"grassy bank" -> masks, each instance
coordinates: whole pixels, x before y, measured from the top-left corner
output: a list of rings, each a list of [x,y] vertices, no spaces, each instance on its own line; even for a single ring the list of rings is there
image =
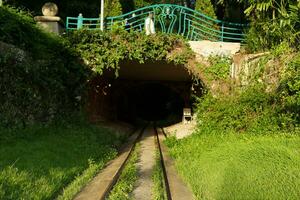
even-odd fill
[[[106,162],[116,156],[117,152],[115,143],[119,143],[121,139],[116,137],[112,131],[83,123],[71,124],[56,125],[45,127],[33,127],[25,129],[10,130],[4,129],[0,130],[0,199],[52,199],[60,195],[60,199],[69,199],[85,184],[92,178],[95,173],[101,169]],[[64,192],[64,188],[68,188]]]
[[[255,136],[230,134],[204,135],[199,134],[177,142],[168,141],[173,144],[170,150],[172,155],[176,160],[176,166],[179,172],[190,186],[198,199],[274,199],[299,199],[300,193],[300,136],[287,134]]]
[[[167,142],[171,154],[175,159],[176,166],[178,171],[192,189],[197,199],[206,200],[217,200],[221,199],[228,200],[236,199],[241,200],[264,200],[299,199],[300,195],[300,136],[299,132],[300,84],[299,62],[300,54],[296,53],[287,56],[288,46],[283,45],[272,51],[268,56],[261,59],[258,65],[253,64],[253,70],[247,78],[250,84],[239,87],[232,85],[235,89],[229,93],[213,95],[209,93],[201,98],[197,106],[197,119],[198,126],[193,135],[185,139],[179,140],[170,137]],[[276,84],[270,84],[269,79],[276,79]],[[213,79],[220,79],[222,72]],[[274,66],[271,61],[278,62]],[[273,72],[277,70],[276,77]],[[276,70],[270,70],[273,66]]]

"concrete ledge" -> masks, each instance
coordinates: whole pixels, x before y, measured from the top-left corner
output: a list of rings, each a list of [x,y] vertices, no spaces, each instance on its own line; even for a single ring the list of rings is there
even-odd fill
[[[204,41],[189,41],[189,43],[192,49],[196,54],[204,57],[215,56],[222,56],[231,57],[240,51],[241,45],[240,43],[220,42],[214,42],[206,40],[202,40]]]
[[[38,16],[34,17],[34,20],[38,22],[60,22],[61,20],[61,18],[57,16]]]

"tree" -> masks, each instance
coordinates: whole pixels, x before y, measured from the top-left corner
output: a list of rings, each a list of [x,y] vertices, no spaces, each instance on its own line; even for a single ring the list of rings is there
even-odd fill
[[[197,0],[196,3],[195,10],[196,10],[210,17],[215,19],[217,18],[215,12],[214,8],[210,0]]]
[[[237,0],[237,1],[246,3],[247,7],[245,13],[249,18],[251,20],[251,24],[249,32],[247,36],[248,44],[252,45],[255,50],[266,49],[273,47],[278,45],[284,41],[289,43],[292,47],[299,48],[298,44],[300,40],[299,33],[300,35],[300,3],[296,0],[259,0],[261,1],[253,0]]]
[[[122,8],[121,4],[119,0],[105,0],[105,17],[116,16],[122,15]]]

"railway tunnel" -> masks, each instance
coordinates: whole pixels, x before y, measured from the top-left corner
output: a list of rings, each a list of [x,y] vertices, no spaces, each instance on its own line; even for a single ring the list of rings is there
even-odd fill
[[[187,69],[182,65],[175,65],[174,63],[158,62],[149,62],[142,64],[132,61],[128,61],[120,64],[119,75],[116,77],[113,71],[107,71],[101,76],[94,77],[90,82],[89,99],[87,108],[92,120],[119,120],[134,123],[141,121],[163,121],[168,124],[176,123],[182,121],[183,108],[191,108],[194,102],[192,95],[201,96],[203,91],[202,83],[196,85],[194,79]]]

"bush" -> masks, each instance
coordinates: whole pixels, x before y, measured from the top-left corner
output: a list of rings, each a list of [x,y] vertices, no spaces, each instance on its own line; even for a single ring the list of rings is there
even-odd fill
[[[300,14],[300,4],[295,0],[292,1],[288,0],[282,0],[278,1],[272,0],[270,1],[244,1],[248,7],[244,12],[248,16],[251,21],[251,24],[249,32],[246,37],[247,46],[249,51],[262,51],[270,49],[273,47],[275,47],[284,41],[289,43],[292,48],[299,49],[299,45],[300,37],[299,39],[300,22],[299,18]]]
[[[124,60],[134,60],[143,63],[149,61],[162,61],[173,62],[176,64],[186,64],[190,58],[193,58],[194,54],[188,45],[182,37],[175,35],[170,35],[158,33],[152,36],[148,36],[143,33],[133,32],[128,32],[121,29],[117,29],[112,32],[105,32],[103,33],[98,31],[84,30],[75,31],[69,34],[69,39],[86,63],[97,73],[102,74],[105,69],[115,70],[116,74],[118,73],[119,63]]]
[[[105,17],[116,16],[122,15],[122,8],[121,4],[119,0],[110,0],[112,1],[107,1],[105,4]]]
[[[300,63],[300,54],[298,53],[292,60],[292,61],[288,63],[283,73],[282,78],[280,85],[279,92],[279,100],[282,106],[281,109],[282,113],[283,113],[290,116],[290,119],[287,121],[294,121],[294,123],[298,123],[299,125],[300,119],[300,67],[299,69]]]
[[[211,2],[211,0],[198,0],[196,1],[195,10],[196,10],[214,19],[216,19],[217,18],[215,12],[213,5]]]
[[[199,128],[202,133],[231,131],[235,132],[262,133],[277,130],[279,127],[276,115],[276,108],[273,107],[274,96],[265,92],[265,87],[261,85],[257,85],[248,88],[241,92],[235,92],[234,94],[230,95],[215,97],[209,94],[208,94],[202,98],[197,106],[198,107],[197,114],[198,112],[197,118],[199,122]]]
[[[214,57],[210,57],[209,60],[210,66],[204,69],[206,70],[204,70],[206,77],[210,80],[225,80],[229,78],[230,74],[230,68],[232,63],[231,59],[227,57],[213,56]]]
[[[60,37],[46,33],[38,28],[30,15],[14,8],[6,7],[0,7],[0,91],[0,124],[6,126],[31,123],[38,121],[45,122],[62,115],[67,115],[81,107],[76,97],[82,95],[86,80],[88,76],[88,70],[79,61],[76,54],[71,49],[68,41]]]

